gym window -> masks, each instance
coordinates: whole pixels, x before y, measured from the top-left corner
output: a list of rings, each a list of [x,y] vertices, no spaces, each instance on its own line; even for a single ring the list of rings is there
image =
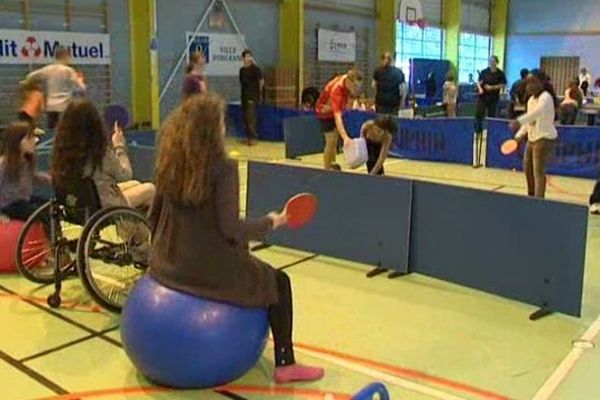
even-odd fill
[[[491,54],[491,37],[488,35],[469,33],[462,32],[459,38],[459,82],[464,83],[469,83],[469,74],[472,74],[474,82],[478,80],[479,72],[488,67]]]
[[[410,70],[410,58],[422,58],[439,60],[443,59],[443,29],[436,27],[426,27],[424,29],[401,22],[397,22],[396,37],[396,66],[402,69],[408,81]]]

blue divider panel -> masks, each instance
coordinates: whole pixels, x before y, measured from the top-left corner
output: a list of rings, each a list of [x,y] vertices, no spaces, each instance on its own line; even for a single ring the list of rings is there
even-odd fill
[[[587,228],[587,209],[579,206],[529,198],[419,182],[414,182],[412,226],[410,256],[410,267],[412,271],[538,306],[547,305],[550,309],[578,317],[581,311]]]
[[[472,165],[473,159],[473,120],[469,118],[443,119],[417,119],[413,120],[397,119],[398,129],[391,152],[392,155],[410,159],[450,162]],[[322,153],[324,142],[319,123],[316,117],[303,116],[284,120],[284,126],[287,158],[294,158],[309,154]],[[353,137],[358,137],[363,123],[376,117],[376,114],[357,111],[346,112],[344,118],[349,134]]]
[[[129,147],[129,154],[134,174],[135,179],[141,181],[153,181],[155,164],[156,148],[152,146],[141,146],[138,145]]]
[[[313,222],[299,230],[284,229],[273,233],[267,240],[268,244],[280,245],[325,255],[406,272],[407,271],[411,192],[411,182],[406,180],[325,171],[316,169],[293,167],[264,163],[248,162],[248,171],[247,216],[256,218],[274,210],[280,210],[289,198],[300,192],[312,192],[319,198],[318,212]]]
[[[559,126],[559,137],[553,157],[548,166],[548,172],[552,174],[597,179],[600,175],[600,127],[568,126]],[[522,162],[525,146],[521,146],[518,153],[505,157],[500,151],[501,144],[506,140],[514,137],[514,133],[508,128],[508,120],[490,119],[488,123],[487,166],[492,168],[513,169],[522,170]]]
[[[285,119],[307,114],[303,112],[295,109],[282,108],[268,105],[257,105],[257,132],[259,140],[276,141],[284,141],[283,128],[283,123]],[[245,137],[246,135],[242,110],[240,104],[230,104],[228,107],[228,129],[230,134],[237,137]]]
[[[315,116],[302,116],[285,119],[283,126],[285,141],[285,146],[286,158],[292,159],[300,157],[305,155],[319,153],[323,152],[324,146],[324,137],[321,133],[320,123]]]
[[[434,119],[418,119],[410,120],[406,119],[398,120],[398,132],[395,138],[391,151],[393,155],[409,159],[449,162],[473,165],[473,120],[469,118],[458,118],[452,119],[436,118]]]

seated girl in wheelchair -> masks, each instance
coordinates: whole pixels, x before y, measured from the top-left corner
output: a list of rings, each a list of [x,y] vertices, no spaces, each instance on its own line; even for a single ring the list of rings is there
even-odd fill
[[[67,187],[68,183],[87,177],[91,177],[96,186],[102,207],[121,206],[127,206],[137,209],[148,210],[151,205],[156,190],[152,183],[142,183],[132,180],[133,173],[127,150],[126,140],[121,129],[114,129],[112,133],[111,144],[105,132],[102,120],[94,105],[88,100],[75,100],[67,107],[59,123],[55,140],[51,167],[54,185],[58,189]]]
[[[2,135],[2,146],[0,152],[0,216],[7,218],[25,221],[37,208],[47,201],[34,195],[34,186],[39,185],[51,185],[51,180],[48,174],[37,171],[35,147],[38,141],[33,125],[23,122],[14,122],[7,126]]]

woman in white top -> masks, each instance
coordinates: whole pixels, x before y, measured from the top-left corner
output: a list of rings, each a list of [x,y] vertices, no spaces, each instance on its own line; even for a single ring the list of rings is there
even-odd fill
[[[519,141],[528,140],[523,163],[526,176],[529,196],[544,198],[546,189],[546,165],[555,146],[558,135],[555,125],[556,108],[554,91],[549,83],[549,78],[543,71],[533,70],[527,78],[527,92],[531,95],[527,104],[527,112],[516,120],[510,123],[511,128],[516,131],[515,139]]]

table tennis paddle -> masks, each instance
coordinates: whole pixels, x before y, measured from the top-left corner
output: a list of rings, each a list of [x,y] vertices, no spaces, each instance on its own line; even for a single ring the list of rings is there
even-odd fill
[[[284,211],[287,217],[287,225],[292,229],[297,229],[309,223],[315,216],[318,206],[317,198],[313,194],[307,193],[301,193],[289,199],[285,206]]]
[[[116,124],[119,128],[123,129],[127,128],[129,124],[129,115],[128,111],[123,105],[114,104],[106,107],[104,114],[104,121],[108,127],[114,127]]]
[[[503,143],[501,147],[501,151],[504,156],[512,154],[517,151],[519,145],[517,141],[513,139],[509,139],[504,142]]]

